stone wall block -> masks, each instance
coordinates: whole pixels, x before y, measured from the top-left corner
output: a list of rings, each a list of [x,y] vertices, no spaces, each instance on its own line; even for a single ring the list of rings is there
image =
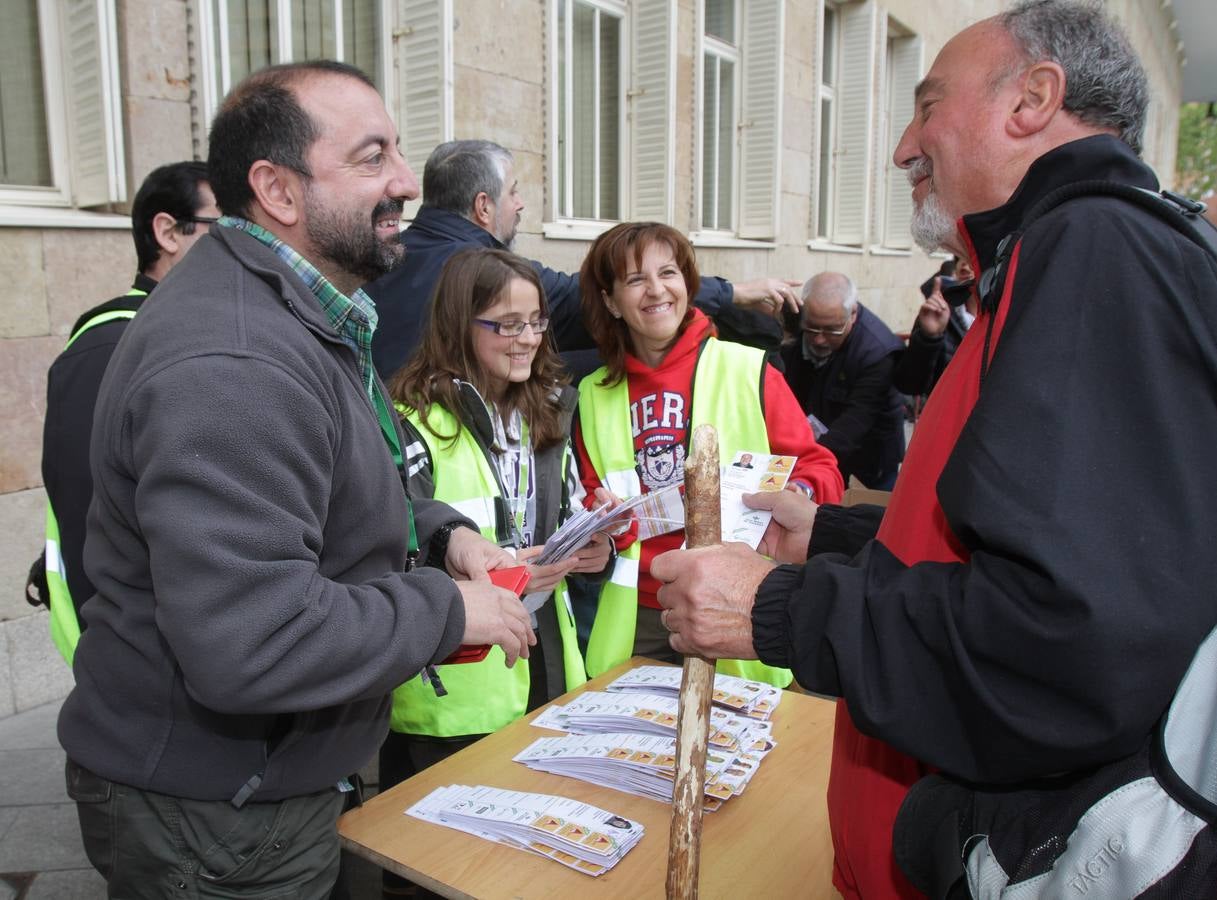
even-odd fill
[[[130,232],[126,230],[78,229],[48,229],[43,234],[46,269],[46,290],[53,334],[61,335],[65,340],[71,327],[79,315],[93,306],[123,293],[130,288],[136,269],[136,258]]]
[[[540,84],[543,78],[542,32],[546,5],[539,3],[523,3],[504,0],[477,0],[459,4],[454,17],[454,36],[453,45],[454,63],[459,66],[467,66],[498,75]]]
[[[540,85],[469,68],[459,68],[456,73],[457,90],[454,99],[454,123],[456,136],[460,138],[480,138],[492,140],[509,148],[539,153],[543,151],[545,136],[542,113],[542,90]]]
[[[119,21],[120,41],[126,51],[123,55],[124,90],[132,97],[161,99],[189,103],[191,92],[187,37],[187,0],[128,0],[120,5]]]
[[[0,495],[39,486],[42,482],[40,467],[43,418],[45,414],[46,372],[51,362],[62,348],[63,342],[58,336],[9,340],[4,342],[5,353],[0,356],[0,408],[6,411],[0,422]]]
[[[11,692],[16,713],[64,698],[74,686],[73,674],[52,643],[49,631],[49,615],[44,611],[5,623],[1,626],[8,648],[10,666]]]
[[[128,187],[128,196],[131,201],[145,177],[156,167],[193,158],[190,103],[180,101],[133,96],[127,98],[128,133],[131,137],[126,148],[131,181]]]
[[[47,334],[50,330],[50,312],[47,301],[46,275],[44,271],[42,234],[38,230],[23,228],[2,228],[0,232],[0,280],[7,288],[5,300],[5,314],[0,317],[0,339],[21,338]]]

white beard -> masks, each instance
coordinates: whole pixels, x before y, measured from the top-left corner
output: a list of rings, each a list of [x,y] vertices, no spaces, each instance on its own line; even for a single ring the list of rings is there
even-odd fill
[[[921,204],[915,206],[910,227],[912,238],[926,253],[932,253],[952,240],[956,232],[956,221],[943,207],[936,195],[932,191]]]

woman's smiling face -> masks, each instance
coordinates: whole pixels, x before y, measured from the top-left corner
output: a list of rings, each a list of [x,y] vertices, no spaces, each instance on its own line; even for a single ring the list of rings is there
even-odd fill
[[[657,365],[673,342],[688,310],[688,288],[672,248],[664,242],[654,241],[644,248],[639,265],[634,263],[633,254],[629,254],[626,271],[614,280],[612,295],[604,298],[611,313],[624,321],[630,332],[634,355],[651,365]]]

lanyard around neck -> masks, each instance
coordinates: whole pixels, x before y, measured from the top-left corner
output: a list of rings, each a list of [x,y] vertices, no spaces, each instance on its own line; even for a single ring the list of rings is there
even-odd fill
[[[521,417],[519,464],[519,474],[516,494],[513,500],[512,520],[517,539],[523,544],[525,518],[531,454],[529,452],[529,433],[526,421]],[[506,426],[503,431],[506,435]]]
[[[395,465],[401,479],[407,507],[407,570],[412,568],[419,554],[419,545],[415,527],[412,505],[407,486],[407,481],[401,445],[393,415],[389,408],[378,383],[374,392],[376,411],[382,434],[389,448]]]

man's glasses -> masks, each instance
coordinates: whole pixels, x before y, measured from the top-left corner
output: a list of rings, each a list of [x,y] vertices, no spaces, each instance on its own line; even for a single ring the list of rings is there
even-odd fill
[[[550,321],[549,317],[541,317],[534,321],[528,322],[521,320],[498,321],[474,318],[472,322],[493,331],[500,336],[514,337],[522,334],[526,326],[535,334],[545,333]]]
[[[824,336],[839,337],[845,334],[849,327],[849,322],[847,322],[838,329],[823,328],[806,326],[801,329],[806,334],[814,336]]]
[[[180,217],[175,220],[178,225],[189,223],[200,224],[209,226],[219,221],[219,217],[199,216]]]

